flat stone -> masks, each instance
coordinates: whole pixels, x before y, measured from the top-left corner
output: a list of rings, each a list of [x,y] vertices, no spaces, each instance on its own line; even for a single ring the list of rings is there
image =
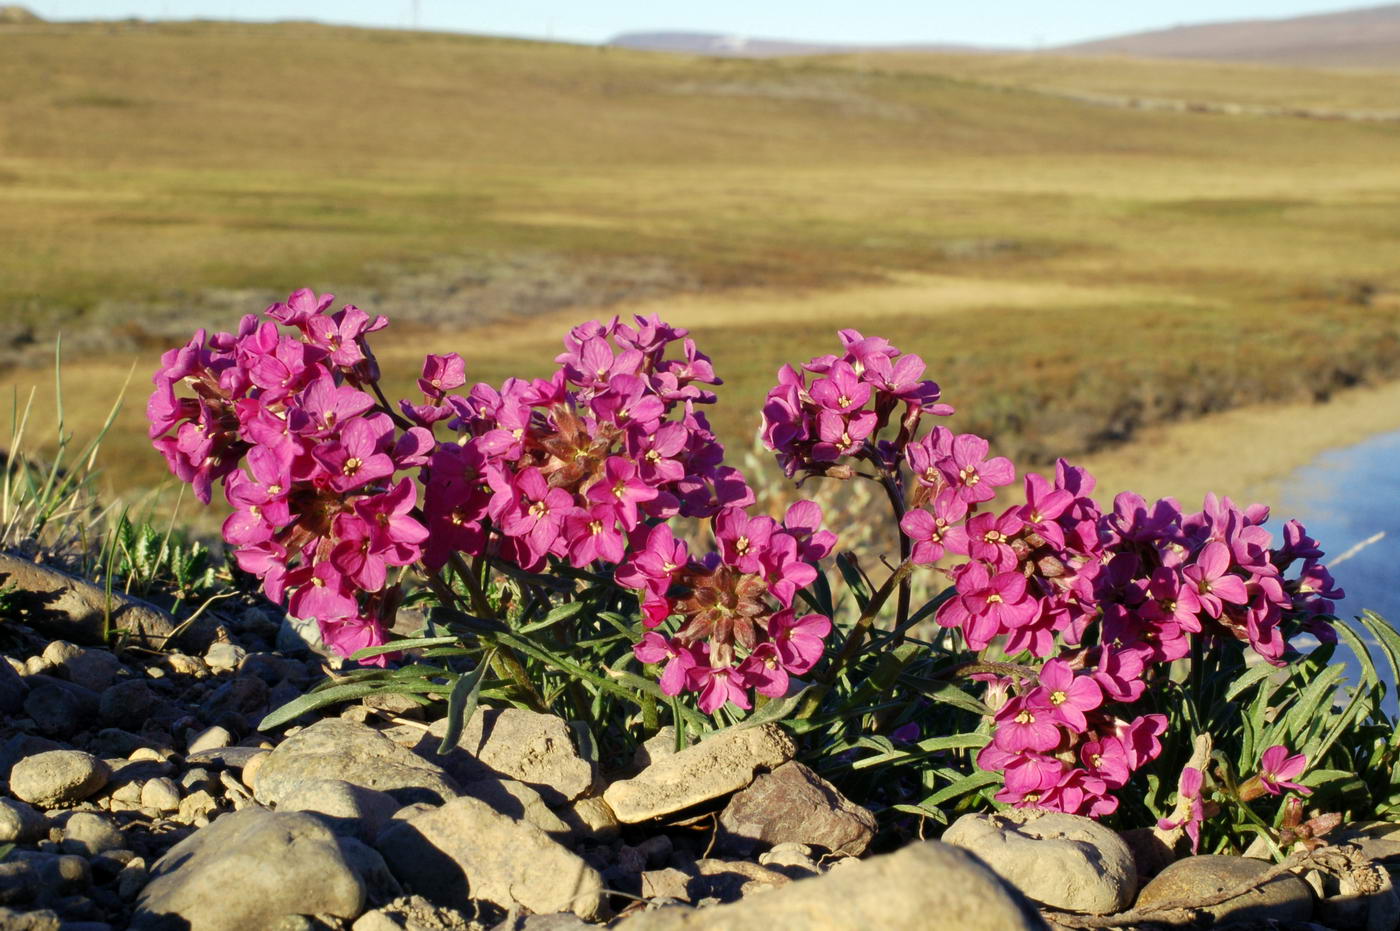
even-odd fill
[[[1262,875],[1275,866],[1271,862],[1249,858],[1215,855],[1198,855],[1184,858],[1170,865],[1142,889],[1135,904],[1136,908],[1179,902],[1192,903]],[[1304,922],[1313,914],[1313,894],[1306,882],[1294,875],[1282,875],[1247,893],[1201,910],[1215,923]]]
[[[10,774],[10,790],[15,797],[43,808],[52,808],[81,801],[96,793],[106,784],[111,771],[106,763],[85,752],[73,750],[53,750],[26,757],[15,764]]]
[[[912,844],[895,853],[870,858],[814,878],[799,880],[731,904],[700,908],[671,907],[637,913],[614,926],[619,931],[772,931],[783,929],[810,931],[845,931],[868,928],[883,931],[925,931],[933,927],[972,931],[1043,931],[1046,926],[1033,907],[1021,895],[973,855],[954,847],[931,841]]]
[[[526,821],[558,840],[565,841],[573,836],[570,827],[556,812],[549,808],[540,794],[531,786],[515,780],[490,778],[463,783],[461,787],[463,795],[473,797],[485,802],[499,813],[513,819]]]
[[[559,717],[516,708],[479,708],[465,724],[457,746],[464,752],[438,756],[436,751],[446,731],[446,719],[436,721],[422,737],[416,748],[418,752],[441,765],[460,782],[489,778],[509,778],[532,786],[550,805],[559,805],[578,797],[588,790],[593,780],[592,766],[576,752],[567,723]]]
[[[179,624],[170,614],[148,603],[117,591],[107,592],[104,588],[26,559],[0,552],[0,588],[7,585],[15,587],[21,620],[43,633],[82,644],[101,645],[105,643],[110,618],[111,629],[122,629],[134,644],[158,650],[173,643],[195,644],[202,648],[212,637],[212,619],[204,619],[188,626],[176,636]]]
[[[371,728],[336,719],[327,719],[315,723],[282,742],[260,765],[253,785],[255,797],[261,804],[274,806],[301,783],[325,779],[337,779],[386,792],[402,804],[420,801],[438,804],[458,794],[458,787],[443,770],[390,740]]]
[[[28,844],[47,837],[48,825],[45,816],[24,802],[7,798],[0,798],[0,844]]]
[[[1051,908],[1093,914],[1109,914],[1128,907],[1137,888],[1136,869],[1131,850],[1116,833],[1088,818],[1038,809],[1013,809],[993,814],[967,814],[957,820],[942,836],[942,842],[970,850],[1028,897]]]
[[[791,738],[777,725],[765,724],[756,727],[728,729],[672,755],[661,757],[633,778],[615,782],[604,791],[603,797],[621,822],[630,824],[668,815],[723,796],[749,785],[759,769],[775,769],[792,758],[796,748]]]
[[[10,931],[60,931],[62,922],[58,914],[50,909],[26,911],[0,907],[0,927]]]
[[[665,898],[688,903],[691,899],[689,885],[693,879],[690,875],[674,867],[668,867],[663,869],[645,871],[641,872],[641,896],[646,899]]]
[[[722,848],[743,854],[751,853],[758,845],[794,843],[820,846],[840,855],[859,856],[868,849],[876,831],[876,818],[870,811],[851,802],[832,785],[802,763],[791,761],[755,778],[750,786],[735,794],[720,816],[721,833],[719,841]]]
[[[266,756],[270,751],[260,747],[234,746],[203,749],[196,752],[187,753],[185,759],[186,765],[197,766],[217,765],[230,769],[244,770],[250,760],[257,756]]]
[[[237,670],[248,653],[245,649],[233,643],[226,641],[217,641],[209,646],[204,655],[205,662],[213,672],[231,672]]]
[[[90,858],[108,851],[122,849],[125,843],[123,836],[110,819],[103,815],[91,812],[80,811],[72,814],[63,826],[64,835],[61,847],[64,852]]]
[[[328,915],[349,921],[362,912],[367,894],[364,882],[347,861],[336,837],[323,823],[309,814],[272,812],[254,807],[225,815],[179,843],[151,867],[151,879],[139,895],[131,927],[135,931],[163,931],[173,925],[195,931],[234,931],[274,927],[287,916],[310,914]]]
[[[530,823],[503,815],[481,799],[464,796],[407,820],[396,822],[382,833],[376,845],[402,884],[438,904],[467,909],[471,899],[484,899],[505,908],[522,907],[539,914],[568,911],[588,920],[602,915],[606,906],[602,878],[592,867]]]
[[[1332,832],[1327,839],[1334,844],[1356,844],[1367,858],[1382,863],[1400,863],[1400,823],[1379,821],[1364,821],[1345,825]]]

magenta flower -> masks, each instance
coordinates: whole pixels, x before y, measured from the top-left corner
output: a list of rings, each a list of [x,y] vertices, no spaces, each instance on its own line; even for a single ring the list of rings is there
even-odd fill
[[[387,416],[380,414],[369,417],[357,417],[344,424],[333,440],[319,445],[313,451],[314,457],[329,474],[329,484],[335,491],[344,492],[354,490],[392,475],[396,467],[385,449],[392,434],[392,426]]]
[[[659,493],[657,489],[650,486],[640,477],[636,464],[629,460],[618,456],[611,456],[604,464],[604,477],[587,491],[587,498],[596,503],[607,504],[615,508],[624,529],[629,531],[636,527],[640,518],[638,510],[639,505],[657,498]]]
[[[1238,577],[1230,574],[1230,549],[1225,543],[1214,541],[1205,546],[1198,555],[1195,562],[1182,570],[1187,581],[1194,586],[1203,611],[1213,618],[1220,618],[1224,602],[1243,606],[1249,600],[1244,581]]]
[[[270,306],[265,310],[266,315],[279,322],[291,326],[303,327],[314,317],[321,314],[331,306],[334,301],[334,294],[317,295],[313,290],[305,288],[292,292],[285,303],[277,303]]]
[[[1031,622],[1039,612],[1038,602],[1027,593],[1026,577],[1016,572],[1006,572],[993,575],[983,563],[966,563],[956,576],[958,595],[941,605],[936,615],[937,622],[944,627],[960,627],[970,648],[980,650],[998,635]]]
[[[1163,818],[1158,821],[1158,828],[1165,831],[1173,830],[1179,827],[1183,828],[1191,841],[1193,855],[1199,850],[1200,829],[1204,819],[1204,808],[1201,796],[1203,784],[1203,773],[1198,769],[1189,766],[1183,768],[1178,785],[1178,809],[1187,808],[1184,816],[1175,820]]]
[[[1014,481],[1015,471],[1009,459],[1002,457],[986,459],[989,448],[988,441],[973,434],[960,434],[953,441],[950,459],[939,465],[945,479],[954,488],[961,499],[970,504],[991,500],[995,495],[995,488],[1009,484]]]
[[[741,709],[751,708],[746,681],[738,669],[730,665],[712,666],[705,663],[693,666],[687,672],[687,680],[689,688],[700,692],[698,704],[701,710],[708,714],[712,714],[727,702],[731,702]]]
[[[592,508],[575,510],[566,517],[564,523],[564,536],[567,541],[571,564],[579,569],[597,560],[615,563],[621,562],[625,552],[623,537],[617,526],[617,511],[610,504],[595,504]]]
[[[740,665],[738,671],[742,680],[753,686],[759,693],[771,697],[782,697],[788,692],[790,677],[773,643],[760,643]]]
[[[1026,751],[1047,752],[1055,749],[1064,737],[1056,723],[1056,710],[1039,689],[1026,695],[1011,698],[998,712],[995,717],[996,726],[993,741],[999,748],[1014,753]]]
[[[639,661],[649,664],[666,663],[659,682],[662,692],[669,696],[679,695],[686,685],[689,671],[696,666],[697,660],[694,650],[675,640],[670,640],[655,632],[646,632],[639,643],[634,645],[633,650]]]
[[[810,389],[810,396],[817,404],[826,409],[844,414],[849,414],[864,406],[869,400],[871,393],[871,386],[862,382],[851,365],[843,361],[837,361],[829,371],[827,377],[815,380]]]
[[[749,517],[741,508],[725,508],[713,520],[715,535],[723,561],[742,572],[755,574],[762,571],[762,559],[776,528],[776,524],[771,518],[764,516]]]
[[[1035,693],[1044,693],[1043,697],[1050,709],[1051,720],[1067,727],[1076,733],[1084,733],[1088,727],[1085,713],[1098,708],[1103,702],[1103,691],[1091,675],[1076,675],[1064,660],[1052,659],[1045,663],[1039,674],[1040,688]]]
[[[423,395],[427,398],[434,400],[440,399],[448,392],[464,386],[466,382],[465,362],[456,352],[442,355],[430,354],[426,356],[420,377],[417,383]]]
[[[1307,758],[1302,754],[1289,755],[1287,747],[1283,745],[1275,745],[1265,750],[1261,757],[1258,777],[1266,790],[1273,795],[1279,794],[1285,789],[1292,789],[1304,795],[1311,795],[1311,789],[1293,781],[1307,769]]]
[[[832,623],[826,616],[818,614],[808,614],[794,620],[793,611],[789,609],[775,613],[768,621],[768,632],[783,666],[792,674],[801,675],[809,671],[822,657],[825,646],[825,639],[832,631]]]
[[[536,560],[551,552],[558,542],[564,520],[574,509],[574,498],[567,490],[549,487],[538,468],[530,467],[522,472],[512,481],[507,481],[504,488],[498,486],[496,480],[491,480],[497,495],[505,494],[517,497],[501,515],[502,529],[505,533],[522,541]]]

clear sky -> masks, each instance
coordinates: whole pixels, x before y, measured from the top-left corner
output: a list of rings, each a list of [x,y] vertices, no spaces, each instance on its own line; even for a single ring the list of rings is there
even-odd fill
[[[1377,5],[1356,0],[1132,0],[1126,3],[1097,0],[1011,0],[975,3],[949,0],[710,0],[701,3],[645,0],[333,0],[19,0],[40,15],[50,19],[107,19],[122,18],[313,19],[325,22],[404,27],[416,24],[424,28],[600,43],[618,32],[688,30],[751,36],[859,43],[906,43],[947,42],[1026,47],[1057,44],[1188,23],[1248,18],[1275,18]]]

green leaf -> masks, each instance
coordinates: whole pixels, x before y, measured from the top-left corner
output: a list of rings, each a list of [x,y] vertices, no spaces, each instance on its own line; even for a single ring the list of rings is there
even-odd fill
[[[258,725],[259,730],[266,731],[280,726],[298,717],[302,714],[338,702],[351,700],[379,691],[393,691],[374,684],[351,683],[311,692],[287,703],[266,715]]]
[[[1295,750],[1301,738],[1317,724],[1319,713],[1325,704],[1332,700],[1339,679],[1345,675],[1345,667],[1339,664],[1325,668],[1301,693],[1296,703],[1285,713],[1281,713],[1266,733],[1260,749],[1283,742]]]
[[[1263,679],[1279,671],[1265,662],[1250,668],[1230,685],[1226,692],[1225,699],[1228,701],[1233,700],[1247,689]]]
[[[480,659],[476,667],[459,677],[449,694],[446,719],[446,729],[442,740],[437,751],[438,755],[445,755],[457,745],[466,722],[470,720],[478,705],[485,674],[496,652],[492,649]]]
[[[907,762],[923,758],[939,752],[961,749],[980,749],[991,739],[986,734],[965,733],[942,737],[931,738],[918,742],[913,748],[905,750],[896,749],[874,756],[862,758],[850,764],[850,768],[858,770],[895,762]]]
[[[550,611],[540,620],[526,625],[518,629],[517,634],[527,634],[544,629],[578,614],[587,604],[583,601],[576,601],[557,606]]]
[[[947,801],[960,798],[978,791],[987,786],[1000,783],[1002,776],[995,772],[979,770],[971,774],[958,779],[924,799],[919,805],[926,807],[940,807]]]
[[[948,682],[938,679],[919,677],[906,674],[900,681],[934,701],[982,716],[990,717],[994,712],[985,703]]]
[[[391,653],[411,649],[459,644],[459,638],[454,636],[433,637],[406,638],[379,645],[363,648],[354,652],[350,658],[358,661]]]
[[[812,685],[807,685],[792,694],[779,698],[772,699],[763,706],[747,717],[737,727],[746,728],[768,723],[781,721],[796,711],[800,704],[816,686]]]
[[[0,862],[3,862],[16,847],[13,843],[0,845]]]
[[[854,597],[860,610],[864,611],[870,601],[871,593],[855,562],[855,558],[850,553],[844,552],[837,556],[836,561],[837,566]]]
[[[599,753],[597,743],[586,721],[572,720],[568,724],[574,738],[574,742],[580,756],[592,765],[596,767],[599,761]]]

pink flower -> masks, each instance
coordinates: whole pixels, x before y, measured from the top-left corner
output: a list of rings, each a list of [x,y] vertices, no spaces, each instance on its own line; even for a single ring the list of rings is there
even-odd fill
[[[712,714],[728,701],[743,709],[749,709],[751,705],[743,675],[737,668],[728,665],[716,666],[701,664],[694,666],[687,671],[687,681],[690,688],[700,692],[698,704],[701,710],[708,714]]]
[[[615,508],[624,529],[629,531],[636,527],[640,519],[638,509],[639,505],[657,498],[659,491],[650,486],[639,476],[636,464],[629,460],[618,456],[611,456],[604,464],[604,477],[587,491],[587,498],[591,501],[608,505]]]
[[[961,628],[970,648],[980,650],[998,635],[1031,622],[1039,613],[1038,601],[1028,595],[1025,576],[1015,572],[1005,572],[994,575],[983,563],[973,562],[964,565],[957,576],[958,595],[941,605],[935,617],[941,626]]]
[[[764,516],[749,517],[741,508],[725,508],[713,520],[716,538],[724,562],[746,573],[759,573],[762,569],[762,557],[777,526],[771,518]]]
[[[664,694],[671,696],[678,695],[685,687],[689,672],[697,663],[696,655],[692,649],[675,640],[670,640],[655,632],[646,632],[639,643],[634,645],[633,650],[639,661],[649,664],[667,663],[660,678],[660,686]]]
[[[761,694],[771,697],[781,697],[787,693],[790,681],[789,675],[772,642],[759,644],[739,666],[739,673],[743,680],[751,685]]]
[[[1034,694],[1044,693],[1043,697],[1050,709],[1051,720],[1063,725],[1076,733],[1084,733],[1088,727],[1085,714],[1099,707],[1103,701],[1103,691],[1090,674],[1076,676],[1064,660],[1054,659],[1046,662],[1039,673],[1040,688]]]
[[[957,496],[969,504],[990,500],[995,496],[995,487],[1009,485],[1014,480],[1015,471],[1009,459],[1001,457],[986,460],[989,447],[987,440],[973,434],[960,434],[953,441],[950,459],[939,466],[947,482],[956,489]]]
[[[502,516],[502,528],[505,533],[522,541],[537,560],[553,550],[558,541],[564,520],[574,509],[574,497],[563,488],[550,488],[538,468],[530,467],[525,470],[512,482],[507,482],[505,493],[519,497]],[[498,495],[503,494],[502,489],[493,484]]]
[[[1215,540],[1203,548],[1192,565],[1186,566],[1182,571],[1187,581],[1194,586],[1204,612],[1213,618],[1220,618],[1224,601],[1241,606],[1249,600],[1243,580],[1229,573],[1230,565],[1230,548],[1225,544]]]
[[[1185,816],[1174,820],[1163,818],[1158,821],[1158,828],[1167,832],[1182,826],[1191,840],[1193,855],[1198,851],[1200,830],[1204,817],[1204,808],[1201,796],[1203,781],[1203,773],[1198,769],[1189,766],[1183,768],[1178,785],[1178,810],[1184,803],[1187,810]]]
[[[1275,745],[1265,750],[1261,757],[1260,764],[1259,778],[1265,788],[1270,794],[1277,795],[1285,789],[1293,789],[1304,795],[1311,795],[1311,789],[1293,781],[1307,769],[1307,758],[1302,754],[1288,755],[1288,748],[1283,745]]]
[[[616,509],[606,504],[597,504],[588,510],[576,509],[564,520],[564,535],[568,543],[571,564],[580,569],[597,560],[616,563],[623,559],[625,550],[623,536],[618,530]]]
[[[774,647],[784,667],[793,674],[802,675],[809,671],[822,657],[825,646],[825,639],[833,629],[830,619],[821,614],[810,614],[794,619],[791,609],[777,612],[768,621],[768,632],[773,641]]]
[[[999,748],[1014,753],[1029,751],[1044,752],[1054,750],[1062,741],[1062,733],[1055,723],[1056,717],[1055,710],[1039,689],[1029,694],[1012,698],[1000,709],[995,717],[996,725],[993,741]]]

